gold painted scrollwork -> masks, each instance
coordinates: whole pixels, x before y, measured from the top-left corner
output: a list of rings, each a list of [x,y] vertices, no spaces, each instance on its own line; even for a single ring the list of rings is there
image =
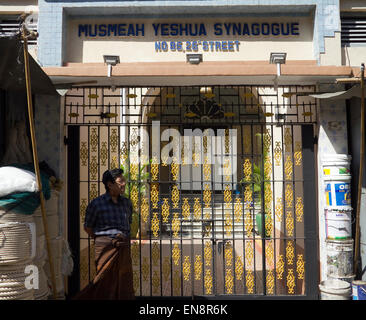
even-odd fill
[[[131,246],[131,251],[132,265],[138,265],[139,263],[139,256],[140,258],[139,250],[139,246],[137,242],[135,241],[134,241]]]
[[[264,165],[264,176],[266,180],[270,180],[271,179],[272,169],[272,164],[270,156],[266,156],[265,158]]]
[[[184,279],[185,281],[189,281],[190,279],[191,267],[190,258],[189,256],[185,256],[184,258],[183,267],[183,273]]]
[[[244,216],[244,228],[247,234],[247,235],[251,235],[253,232],[254,226],[252,214],[250,210],[247,210]]]
[[[110,137],[109,139],[111,151],[112,152],[114,153],[117,152],[118,144],[118,138],[117,129],[113,128],[112,127]]]
[[[266,261],[266,263],[269,269],[270,268],[273,266],[274,260],[274,252],[273,241],[267,241],[265,249]]]
[[[151,221],[151,228],[153,232],[153,236],[156,237],[158,237],[159,233],[159,222],[158,215],[155,211],[155,213],[153,213],[153,219]]]
[[[141,216],[143,221],[146,222],[147,222],[149,215],[149,208],[148,199],[144,197],[142,200],[141,209]]]
[[[173,291],[175,295],[179,295],[181,290],[181,279],[180,272],[177,270],[175,270],[173,280]]]
[[[195,280],[201,280],[202,268],[202,259],[201,255],[196,255],[195,258],[194,268],[195,276]]]
[[[205,204],[205,208],[210,208],[211,200],[211,193],[210,186],[207,184],[205,184],[204,187],[203,195],[203,199]]]
[[[120,150],[120,159],[122,163],[126,163],[127,159],[128,159],[128,155],[127,144],[126,142],[122,142],[122,146]]]
[[[265,134],[263,136],[263,142],[264,152],[269,152],[270,150],[271,143],[272,141],[270,129],[266,129],[265,132]]]
[[[282,222],[283,210],[283,208],[282,197],[278,197],[276,202],[275,213],[276,216],[279,222]]]
[[[293,165],[292,161],[291,156],[287,156],[285,163],[285,172],[286,178],[287,180],[291,180],[292,179],[293,169]]]
[[[87,200],[86,198],[82,198],[81,200],[80,207],[80,216],[82,221],[84,221],[86,212],[86,210],[88,203],[87,205]]]
[[[264,197],[265,211],[267,212],[271,212],[272,198],[272,192],[271,183],[264,183]]]
[[[245,188],[244,194],[244,198],[245,208],[248,209],[252,208],[253,204],[253,194],[251,186],[247,185]]]
[[[266,288],[267,294],[274,294],[274,283],[275,285],[273,270],[269,270],[267,271],[266,280]]]
[[[173,215],[172,224],[173,237],[176,238],[178,238],[178,234],[180,230],[180,221],[178,217],[178,213],[174,213]]]
[[[252,165],[249,158],[245,159],[243,166],[244,179],[245,181],[249,181],[251,180],[252,170]]]
[[[139,200],[138,202],[139,193],[136,185],[133,185],[131,189],[130,196],[133,207],[133,208],[137,210],[138,208],[138,204]]]
[[[98,169],[98,165],[97,158],[96,156],[91,156],[91,160],[89,164],[90,180],[97,180]]]
[[[298,275],[298,279],[302,280],[304,279],[305,271],[305,263],[303,259],[303,254],[298,254],[297,257],[297,268],[296,270]]]
[[[133,286],[135,294],[137,295],[137,294],[139,290],[140,281],[139,276],[139,271],[137,270],[133,270]]]
[[[235,265],[235,269],[236,279],[238,280],[242,280],[243,272],[244,272],[243,265],[244,267],[243,263],[242,256],[237,256],[236,259]]]
[[[182,213],[184,219],[187,220],[189,219],[190,215],[190,206],[188,200],[188,198],[183,198]]]
[[[97,185],[96,183],[92,183],[90,186],[89,197],[90,201],[91,201],[97,197],[98,197]]]
[[[114,154],[111,158],[110,168],[117,168],[118,166],[117,160],[117,156],[115,155]]]
[[[159,184],[152,184],[150,193],[152,205],[153,209],[158,209],[159,194],[158,185]]]
[[[230,185],[227,184],[225,187],[224,194],[224,199],[226,208],[230,208],[231,203],[232,199],[232,191],[230,189]]]
[[[199,199],[200,198],[195,198],[194,209],[194,219],[198,220],[199,218],[200,220],[201,214],[201,205]]]
[[[160,287],[160,277],[157,271],[155,270],[154,269],[154,273],[152,277],[152,284],[153,292],[154,294],[158,294],[158,291]]]
[[[206,294],[212,294],[212,286],[213,288],[212,279],[211,270],[206,270],[204,278],[204,282]]]
[[[285,150],[286,152],[290,152],[291,151],[292,143],[292,137],[290,128],[285,128],[284,139],[285,146]]]
[[[157,158],[154,156],[151,163],[151,180],[154,181],[158,180],[159,166],[159,164],[157,162]]]
[[[234,282],[234,279],[232,274],[232,270],[230,269],[226,269],[225,282],[226,290],[228,294],[232,294]]]
[[[246,292],[250,293],[254,293],[254,275],[252,270],[247,270],[246,275],[246,286],[248,291]]]
[[[253,242],[251,241],[245,241],[245,251],[246,267],[248,267],[252,266],[254,259],[254,255]]]
[[[203,170],[204,180],[209,181],[211,177],[211,164],[209,164],[209,159],[207,155],[205,158],[205,160],[203,166]]]
[[[231,180],[232,174],[231,163],[230,159],[226,159],[224,162],[223,168],[224,172],[225,180],[226,182],[230,182]]]
[[[235,220],[236,222],[240,222],[240,220],[243,214],[243,210],[242,203],[240,198],[236,198],[234,209],[234,214]]]
[[[295,164],[296,166],[300,166],[302,163],[302,156],[301,143],[300,141],[296,141],[295,143],[295,147],[294,154]]]
[[[170,213],[169,209],[170,209],[168,201],[169,200],[168,198],[164,198],[163,200],[162,209],[162,222],[167,223],[168,221],[168,220]]]
[[[152,262],[154,266],[157,266],[159,261],[160,256],[160,252],[159,243],[156,241],[153,242],[152,250],[151,255],[152,253]]]
[[[87,165],[88,157],[88,153],[87,142],[81,142],[80,153],[80,159],[82,167]]]
[[[107,142],[102,142],[100,150],[100,157],[101,165],[105,166],[106,164],[107,158],[108,160],[108,155]]]
[[[230,236],[232,232],[233,227],[233,223],[231,214],[231,210],[225,210],[224,219],[224,228],[227,236]]]
[[[296,221],[298,222],[302,222],[303,214],[303,207],[304,209],[302,197],[297,197],[296,206],[295,204]]]
[[[210,241],[206,241],[204,247],[204,257],[206,267],[211,265],[212,253],[212,249]]]
[[[97,152],[98,143],[98,139],[97,128],[91,128],[90,141],[90,146],[91,152]]]
[[[291,211],[288,211],[286,217],[286,225],[287,235],[289,236],[293,236],[294,226],[294,220]]]
[[[295,256],[294,253],[294,246],[293,241],[288,241],[286,248],[286,254],[287,264],[289,265],[293,265]]]
[[[284,263],[283,255],[279,255],[279,257],[276,264],[276,268],[277,278],[278,280],[282,280],[283,279],[284,267],[285,264]]]
[[[179,163],[178,165],[176,157],[174,157],[172,162],[171,165],[171,172],[173,181],[177,181],[178,180],[179,170]]]
[[[179,190],[176,184],[172,187],[172,191],[171,198],[173,204],[173,208],[177,209],[178,208],[179,200]]]
[[[282,157],[281,141],[280,143],[280,141],[276,141],[275,144],[274,154],[275,164],[276,166],[280,166]]]
[[[295,277],[292,269],[288,269],[287,280],[287,284],[286,284],[288,288],[288,293],[290,294],[294,294],[295,282]]]
[[[287,184],[286,186],[285,195],[286,204],[287,208],[291,208],[293,203],[293,189],[291,184]]]
[[[225,253],[225,260],[226,266],[232,266],[233,261],[233,248],[231,244],[231,242],[226,242],[224,251]]]
[[[142,274],[144,282],[145,281],[147,281],[149,276],[149,270],[150,270],[149,266],[148,259],[147,257],[143,257],[142,270]]]
[[[162,268],[162,272],[164,281],[168,281],[171,273],[171,266],[170,257],[164,257],[164,260]]]
[[[178,265],[180,258],[180,249],[178,244],[176,243],[175,243],[172,250],[172,255],[173,261],[175,265]]]

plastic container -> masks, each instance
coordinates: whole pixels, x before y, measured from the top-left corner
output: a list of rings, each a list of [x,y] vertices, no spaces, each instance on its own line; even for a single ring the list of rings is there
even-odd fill
[[[326,240],[327,267],[327,275],[329,276],[338,278],[350,276],[353,274],[353,240],[345,240],[341,241],[335,240]]]
[[[323,168],[324,189],[325,201],[325,206],[327,209],[352,210],[351,205],[351,181],[350,166],[351,156],[345,155],[329,155],[324,157],[322,162]]]
[[[352,210],[342,211],[330,209],[325,209],[325,216],[326,234],[326,238],[332,240],[347,240],[352,238],[352,223],[351,216]]]
[[[355,300],[366,300],[366,281],[361,281],[357,280],[352,282],[352,299]]]
[[[340,280],[329,279],[324,281],[323,281],[319,284],[320,294],[320,299],[323,300],[351,300],[352,293],[351,284],[347,282]]]

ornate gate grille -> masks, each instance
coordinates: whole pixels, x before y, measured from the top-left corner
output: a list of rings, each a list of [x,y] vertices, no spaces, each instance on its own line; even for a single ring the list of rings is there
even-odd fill
[[[309,296],[309,271],[316,269],[315,255],[310,255],[307,235],[316,234],[315,224],[310,223],[315,212],[307,200],[315,200],[315,190],[306,192],[304,145],[313,146],[313,128],[316,122],[316,101],[306,94],[315,90],[313,86],[266,87],[262,86],[211,86],[207,87],[172,87],[126,88],[86,87],[69,90],[65,100],[65,124],[77,130],[79,141],[77,147],[79,159],[71,161],[78,164],[78,216],[79,233],[76,247],[80,249],[78,279],[82,289],[95,275],[93,242],[83,230],[85,210],[91,200],[105,192],[100,176],[107,169],[123,165],[128,179],[128,194],[135,208],[133,230],[139,230],[131,241],[135,296],[217,296],[221,295],[270,296]],[[194,143],[186,147],[182,138],[178,144],[174,140],[161,141],[158,154],[154,151],[153,144],[175,130],[183,136],[191,128],[193,138],[201,131],[201,144]],[[212,143],[221,153],[207,148],[210,137],[207,132],[221,139]],[[170,145],[181,153],[181,162],[171,153],[162,153]],[[221,160],[218,165],[207,162],[209,154]],[[310,153],[308,168],[313,175],[314,169]],[[159,123],[158,136],[153,132],[155,123]]]

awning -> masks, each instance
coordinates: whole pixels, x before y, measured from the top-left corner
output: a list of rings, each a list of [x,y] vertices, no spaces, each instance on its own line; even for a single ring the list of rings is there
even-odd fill
[[[25,75],[24,68],[24,56],[23,45],[18,38],[11,38],[5,37],[0,39],[0,50],[1,54],[0,59],[0,88],[4,90],[13,91],[26,91]],[[32,94],[38,94],[59,95],[50,79],[29,53],[29,63],[31,82]]]
[[[361,98],[361,89],[359,84],[357,84],[347,90],[335,92],[316,94],[310,94],[309,96],[320,99],[327,99],[331,100],[344,99],[350,99],[353,97],[357,97]],[[366,94],[366,89],[364,89],[364,90]]]

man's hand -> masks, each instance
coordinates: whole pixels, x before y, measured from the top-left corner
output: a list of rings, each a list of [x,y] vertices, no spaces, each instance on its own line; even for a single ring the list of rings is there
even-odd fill
[[[89,228],[84,226],[84,229],[85,231],[90,237],[95,238],[95,235],[92,228]]]

